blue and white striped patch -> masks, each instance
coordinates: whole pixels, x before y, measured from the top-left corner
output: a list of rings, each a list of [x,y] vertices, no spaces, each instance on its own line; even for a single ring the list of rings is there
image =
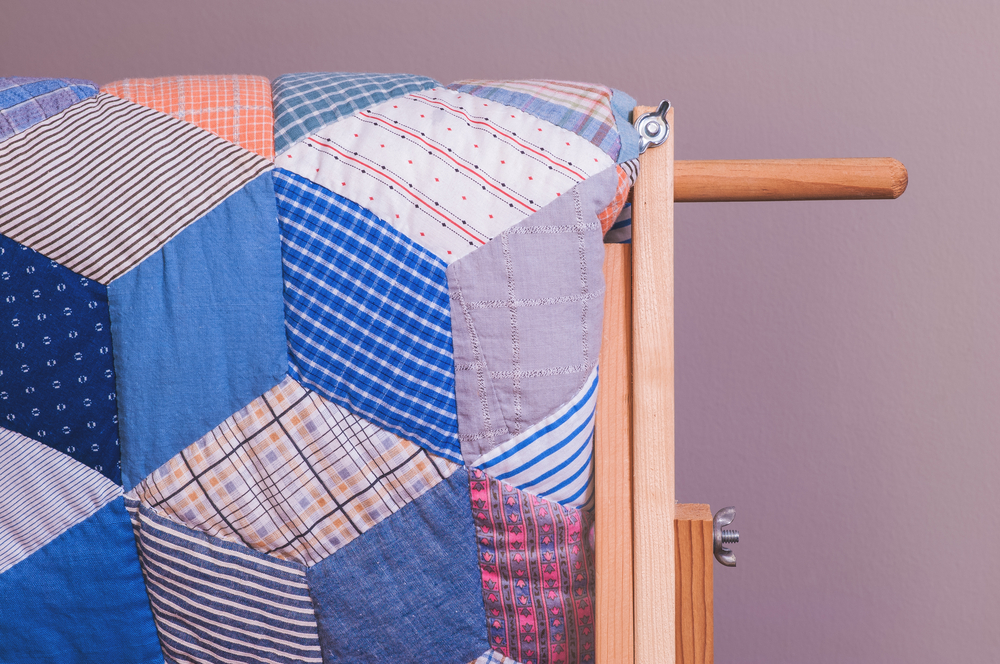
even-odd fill
[[[290,351],[290,374],[305,385],[352,412],[451,461],[462,463],[458,434],[450,308],[445,263],[364,208],[297,175],[278,168],[274,177],[281,231],[287,329]]]
[[[122,493],[121,487],[97,471],[63,453],[16,432],[0,427],[0,574],[37,551],[75,525],[90,517]],[[7,398],[6,392],[0,392],[0,398]]]
[[[160,516],[134,499],[126,498],[125,504],[132,520],[151,606],[167,662],[216,662],[221,663],[260,662],[291,664],[301,662],[322,662],[316,618],[306,581],[304,566],[255,552],[241,545],[224,541],[187,528]]]
[[[579,392],[573,399],[546,418],[521,434],[478,458],[472,465],[481,468],[491,476],[532,494],[569,507],[590,508],[593,497],[593,437],[597,395],[598,371],[596,366]]]

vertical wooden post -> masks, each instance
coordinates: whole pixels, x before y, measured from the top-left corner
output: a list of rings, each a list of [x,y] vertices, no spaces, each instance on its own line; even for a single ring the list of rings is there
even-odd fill
[[[596,664],[634,664],[633,632],[632,500],[631,359],[631,294],[632,282],[630,245],[608,244],[605,248],[604,272],[606,287],[595,440],[596,560]]]
[[[674,519],[675,513],[674,461],[674,340],[673,317],[674,292],[673,193],[674,121],[672,109],[667,113],[671,130],[666,144],[648,149],[640,158],[641,169],[634,191],[632,234],[633,298],[633,524],[635,663],[640,664],[673,664],[675,660],[675,605]],[[654,109],[637,107],[634,112],[640,114]]]
[[[675,568],[676,580],[676,664],[712,664],[714,658],[713,641],[713,517],[708,505],[700,504],[677,504],[674,525],[676,544]]]

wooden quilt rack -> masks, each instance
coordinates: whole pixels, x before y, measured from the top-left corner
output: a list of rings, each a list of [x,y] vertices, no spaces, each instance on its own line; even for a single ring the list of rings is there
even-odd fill
[[[632,244],[607,244],[604,268],[607,286],[595,439],[596,497],[596,664],[705,664],[713,662],[713,516],[708,506],[675,504],[674,475],[674,287],[673,202],[818,200],[896,198],[907,188],[907,170],[895,159],[821,159],[734,161],[674,161],[673,108],[666,115],[671,130],[665,143],[640,155],[641,170],[634,189]],[[655,109],[637,106],[635,117]]]

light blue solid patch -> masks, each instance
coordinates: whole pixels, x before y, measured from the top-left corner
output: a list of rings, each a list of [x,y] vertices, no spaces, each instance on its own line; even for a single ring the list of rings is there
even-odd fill
[[[282,380],[287,370],[287,343],[285,338],[280,243],[272,175],[267,171],[192,224],[138,266],[108,286],[117,387],[123,480],[126,491],[191,443]]]
[[[413,662],[432,661],[471,662],[487,649],[486,619],[472,512],[468,472],[463,467],[441,483],[306,572],[316,612],[324,663]]]
[[[123,499],[119,497],[0,576],[0,660],[6,664],[159,664],[163,659],[140,567],[132,528]]]
[[[640,141],[638,132],[631,123],[629,118],[637,102],[628,94],[612,88],[611,104],[621,142],[621,149],[617,159],[618,164],[638,157]]]

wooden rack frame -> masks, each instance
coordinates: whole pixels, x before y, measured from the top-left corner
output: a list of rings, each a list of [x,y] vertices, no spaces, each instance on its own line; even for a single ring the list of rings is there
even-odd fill
[[[606,299],[595,438],[596,544],[596,664],[705,664],[713,662],[712,585],[712,517],[708,505],[676,505],[674,489],[674,245],[673,240],[674,202],[814,200],[896,198],[907,188],[907,170],[895,159],[830,159],[674,162],[674,120],[672,107],[666,116],[671,129],[667,142],[640,155],[640,173],[633,192],[632,245],[605,244]],[[655,109],[637,106],[635,116]]]

